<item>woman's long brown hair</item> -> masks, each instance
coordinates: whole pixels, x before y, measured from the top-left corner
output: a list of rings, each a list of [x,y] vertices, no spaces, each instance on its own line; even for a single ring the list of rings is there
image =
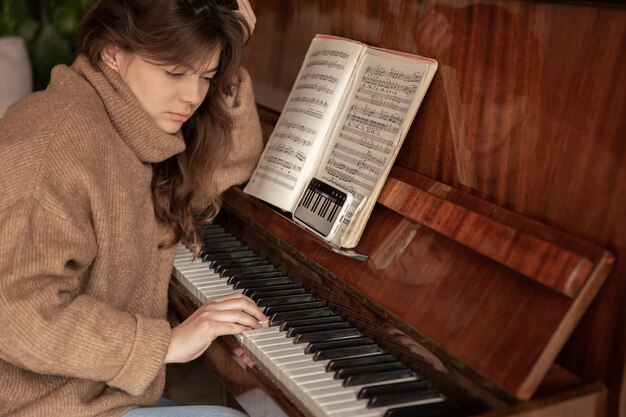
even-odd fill
[[[181,129],[187,146],[184,152],[153,166],[152,190],[155,213],[158,221],[170,225],[175,235],[172,241],[162,243],[167,246],[181,240],[197,252],[201,243],[198,228],[199,224],[210,221],[219,211],[221,200],[213,181],[214,175],[226,158],[231,148],[230,135],[231,122],[223,108],[221,94],[230,94],[237,70],[243,63],[244,45],[249,32],[246,22],[235,11],[237,5],[235,0],[97,0],[82,20],[79,30],[77,53],[86,55],[94,67],[98,69],[102,48],[112,44],[126,51],[135,53],[145,59],[164,64],[186,65],[196,69],[206,64],[214,51],[221,50],[218,70],[210,85],[206,99]]]

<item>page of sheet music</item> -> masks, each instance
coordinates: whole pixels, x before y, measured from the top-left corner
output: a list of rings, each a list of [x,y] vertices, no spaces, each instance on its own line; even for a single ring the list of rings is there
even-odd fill
[[[394,56],[376,51],[368,51],[364,56],[344,110],[331,137],[331,140],[316,176],[353,193],[355,201],[347,214],[335,244],[348,247],[338,239],[345,233],[356,210],[364,199],[370,199],[378,184],[381,177],[385,178],[399,149],[399,143],[406,134],[423,93],[421,89],[429,69],[429,65],[419,60],[394,58]]]
[[[362,44],[353,41],[321,37],[316,37],[312,42],[294,85],[279,119],[254,172],[244,191],[287,211],[292,211],[306,184],[311,177],[323,154],[320,150],[324,143],[351,74],[363,48]]]

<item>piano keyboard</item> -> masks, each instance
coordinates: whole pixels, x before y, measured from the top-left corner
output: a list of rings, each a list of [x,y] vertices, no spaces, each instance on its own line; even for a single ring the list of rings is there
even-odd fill
[[[321,301],[317,300],[301,286],[276,269],[272,263],[257,254],[220,226],[213,224],[204,228],[204,245],[200,259],[192,260],[192,252],[182,245],[178,246],[173,272],[176,279],[201,303],[211,299],[236,292],[241,292],[253,299],[270,320],[270,327],[246,331],[237,337],[257,366],[276,380],[305,407],[310,415],[324,417],[386,417],[429,416],[458,417],[463,415],[452,401],[448,400],[425,380],[416,375],[335,313]]]

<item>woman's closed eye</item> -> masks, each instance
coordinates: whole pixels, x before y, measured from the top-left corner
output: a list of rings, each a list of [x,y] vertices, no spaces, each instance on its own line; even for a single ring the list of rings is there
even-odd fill
[[[172,78],[180,78],[185,75],[183,74],[185,73],[179,72],[165,71],[168,76]]]

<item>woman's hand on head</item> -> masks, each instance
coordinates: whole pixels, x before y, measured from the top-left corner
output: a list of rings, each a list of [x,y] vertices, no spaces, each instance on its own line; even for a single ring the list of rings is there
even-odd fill
[[[248,35],[252,34],[255,28],[256,22],[256,17],[248,0],[237,0],[239,13],[241,14],[247,23],[250,31]]]
[[[259,322],[267,320],[261,311],[251,299],[241,294],[226,295],[207,302],[182,323],[176,327],[172,329],[170,344],[164,362],[169,363],[182,363],[190,361],[198,357],[209,347],[213,340],[219,336],[240,333],[245,330],[260,328]]]

